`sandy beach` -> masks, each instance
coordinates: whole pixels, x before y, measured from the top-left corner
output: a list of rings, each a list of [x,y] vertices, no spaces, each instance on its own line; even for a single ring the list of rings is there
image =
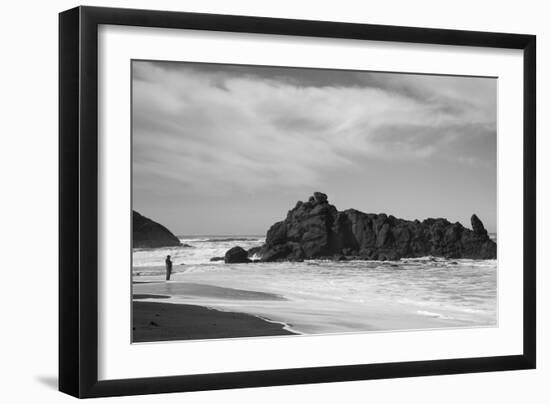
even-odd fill
[[[194,305],[188,305],[133,301],[133,342],[167,341],[182,340],[268,336],[287,335],[294,334],[284,329],[282,324],[265,321],[255,316],[239,313],[225,312]]]
[[[491,310],[491,299],[487,299],[487,311],[482,313],[479,299],[485,295],[485,289],[474,289],[463,282],[464,278],[475,278],[478,285],[481,281],[480,274],[484,271],[487,284],[493,282],[492,263],[485,264],[489,269],[466,260],[458,270],[458,264],[414,261],[400,263],[400,270],[390,266],[398,264],[352,262],[337,264],[326,262],[225,265],[208,264],[201,266],[186,266],[184,271],[173,274],[173,279],[167,282],[154,275],[156,267],[141,267],[133,272],[143,273],[133,282],[134,342],[285,335],[293,333],[309,335],[472,327],[497,325]],[[465,293],[457,294],[459,282],[464,285]],[[419,293],[434,300],[418,300]],[[453,294],[445,294],[448,288],[452,288]],[[465,303],[468,292],[473,296]],[[449,278],[453,273],[456,279]]]
[[[148,293],[134,293],[132,308],[133,312],[132,341],[137,342],[165,341],[203,339],[249,337],[266,336],[290,335],[295,334],[285,328],[285,324],[267,321],[259,317],[249,314],[217,310],[193,304],[177,304],[163,302],[171,297],[162,293],[176,289],[190,297],[195,296],[207,296],[227,299],[250,300],[282,300],[279,296],[265,293],[217,287],[208,285],[189,284],[177,283],[154,282],[146,284],[150,290],[160,290],[162,294]]]

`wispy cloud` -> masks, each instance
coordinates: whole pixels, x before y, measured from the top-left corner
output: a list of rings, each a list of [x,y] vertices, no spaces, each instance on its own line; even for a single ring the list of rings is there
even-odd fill
[[[495,160],[496,125],[495,80],[469,78],[314,70],[164,63],[133,62],[133,110],[134,172],[141,175],[137,187],[155,186],[159,181],[166,180],[189,191],[217,192],[275,187],[304,187],[314,182],[328,170],[335,170],[353,164],[355,159],[418,161],[424,159],[451,159],[459,163],[473,165]]]

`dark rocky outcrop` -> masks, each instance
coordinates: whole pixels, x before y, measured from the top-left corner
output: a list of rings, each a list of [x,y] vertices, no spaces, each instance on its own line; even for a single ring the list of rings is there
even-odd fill
[[[299,201],[293,209],[289,211],[285,219],[272,225],[267,234],[265,243],[258,253],[263,261],[293,260],[297,261],[312,258],[328,258],[340,260],[352,258],[358,259],[395,260],[406,257],[435,256],[453,258],[496,259],[496,243],[491,240],[480,219],[474,214],[471,219],[472,230],[466,228],[460,223],[452,223],[443,218],[410,221],[383,214],[369,214],[353,209],[339,211],[329,203],[326,194],[317,192],[306,202]]]
[[[225,253],[224,262],[227,263],[247,263],[252,261],[248,258],[248,252],[241,247],[237,246],[230,249]]]
[[[176,246],[182,245],[178,238],[174,235],[164,226],[144,216],[133,210],[133,221],[132,225],[133,239],[133,248],[152,248]]]
[[[253,259],[256,254],[260,253],[262,246],[256,246],[258,247],[253,247],[248,250],[247,255],[248,253],[248,258]]]

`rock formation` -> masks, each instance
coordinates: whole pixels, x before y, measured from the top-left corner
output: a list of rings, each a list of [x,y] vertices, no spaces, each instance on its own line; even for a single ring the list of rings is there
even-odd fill
[[[248,252],[244,249],[241,247],[237,246],[230,249],[225,253],[224,262],[227,263],[247,263],[252,261],[248,258]]]
[[[263,261],[298,260],[315,258],[393,260],[408,257],[435,256],[453,258],[492,259],[496,258],[496,243],[492,241],[479,218],[474,214],[471,218],[472,231],[459,223],[452,223],[442,218],[410,221],[383,214],[364,213],[354,209],[339,211],[329,203],[326,194],[317,192],[306,202],[299,201],[293,209],[288,212],[285,220],[276,223],[268,230],[265,243],[257,253]]]
[[[248,250],[248,258],[252,260],[253,259],[257,258],[256,255],[257,254],[261,252],[262,246],[256,246],[258,247],[253,247]]]
[[[132,226],[133,236],[133,248],[152,248],[176,246],[180,246],[181,244],[178,238],[174,235],[164,226],[150,219],[143,216],[137,212],[133,210],[133,222]]]

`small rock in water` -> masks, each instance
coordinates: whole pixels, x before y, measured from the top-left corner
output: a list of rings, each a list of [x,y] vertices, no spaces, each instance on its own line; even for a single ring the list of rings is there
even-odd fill
[[[225,263],[248,263],[251,261],[248,257],[248,252],[241,247],[240,246],[236,246],[227,251],[224,258]]]

